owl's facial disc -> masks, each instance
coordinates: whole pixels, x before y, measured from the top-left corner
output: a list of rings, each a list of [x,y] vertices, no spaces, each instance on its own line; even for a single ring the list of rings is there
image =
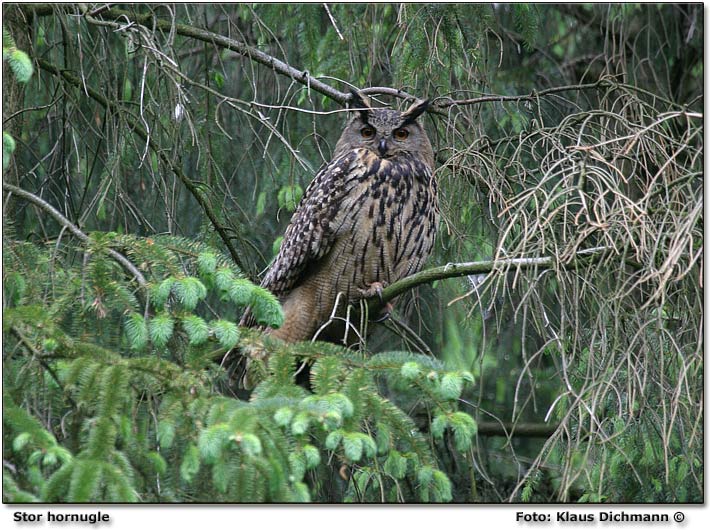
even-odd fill
[[[363,138],[366,139],[373,139],[376,133],[375,129],[370,126],[366,124],[363,128],[360,129],[360,133]]]
[[[377,151],[381,158],[386,158],[400,152],[405,147],[404,143],[409,137],[411,132],[410,128],[402,126],[385,133],[375,138]]]

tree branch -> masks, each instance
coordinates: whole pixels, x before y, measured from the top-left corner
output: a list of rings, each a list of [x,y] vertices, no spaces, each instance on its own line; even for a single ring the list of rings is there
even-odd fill
[[[334,100],[343,105],[349,102],[353,96],[348,92],[343,92],[311,76],[307,70],[300,70],[279,59],[243,42],[206,30],[183,24],[176,24],[172,21],[157,18],[153,13],[136,14],[132,11],[116,8],[102,8],[90,13],[84,10],[84,16],[90,19],[104,18],[109,20],[125,22],[129,24],[138,24],[150,29],[172,32],[227,49],[265,66]],[[611,79],[603,78],[594,83],[556,87],[528,94],[507,96],[501,95],[487,95],[475,98],[456,100],[449,98],[434,98],[427,112],[447,117],[447,109],[451,107],[473,105],[495,102],[510,102],[529,101],[566,91],[594,89],[602,86],[615,84]],[[388,87],[370,87],[362,90],[367,94],[376,95],[387,95],[411,101],[416,97],[404,91]],[[47,16],[55,13],[56,6],[49,4],[28,4],[21,7],[28,15]]]
[[[57,385],[62,391],[64,395],[74,408],[74,409],[78,409],[78,405],[64,386],[54,369],[49,364],[46,359],[46,356],[42,354],[20,330],[15,326],[11,326],[10,330],[25,347],[31,352],[34,357],[49,374]]]
[[[270,68],[276,72],[292,79],[344,105],[350,101],[353,96],[348,92],[342,92],[311,76],[307,70],[299,70],[283,61],[245,43],[205,30],[182,24],[175,24],[171,21],[158,19],[151,13],[136,15],[127,10],[109,9],[100,13],[100,17],[115,20],[125,20],[166,31],[174,31],[179,34],[219,46],[230,50]],[[513,96],[497,96],[491,95],[465,100],[434,101],[427,112],[447,116],[446,107],[459,106],[493,102],[531,100],[548,95],[571,90],[582,90],[596,88],[606,81],[602,79],[592,84],[555,87],[535,93]],[[403,90],[387,87],[370,87],[363,90],[366,94],[378,94],[387,95],[407,100],[417,98]]]
[[[508,96],[500,95],[487,95],[474,98],[458,100],[448,99],[450,100],[433,101],[434,105],[440,108],[445,108],[455,106],[473,105],[490,102],[509,102],[532,101],[542,97],[568,91],[578,91],[597,88],[601,86],[611,85],[615,84],[610,79],[602,78],[593,83],[576,85],[569,85],[549,88],[538,92],[534,91],[528,94]]]
[[[105,6],[90,13],[85,11],[84,16],[88,18],[102,18],[142,25],[150,29],[172,32],[227,49],[270,68],[274,71],[308,87],[344,105],[349,102],[352,97],[350,93],[340,91],[310,75],[307,70],[300,70],[279,59],[243,42],[186,24],[174,24],[173,21],[159,19],[152,13],[137,14],[132,11]],[[447,117],[447,109],[456,106],[478,105],[484,103],[529,101],[567,91],[580,91],[615,85],[619,87],[638,89],[614,82],[612,78],[603,78],[593,83],[555,87],[528,94],[516,95],[486,95],[474,98],[456,100],[449,98],[434,98],[427,112]],[[403,90],[387,87],[370,87],[362,90],[367,94],[376,95],[387,95],[407,100],[417,98]],[[52,15],[59,6],[48,4],[26,4],[21,7],[27,15],[45,16]],[[580,15],[572,8],[565,8],[564,13],[574,16]]]
[[[246,268],[237,251],[234,247],[227,231],[222,225],[206,199],[194,182],[184,174],[182,168],[171,160],[166,151],[160,148],[149,134],[137,123],[132,123],[132,129],[141,139],[147,143],[165,165],[179,178],[207,215],[215,229],[230,253],[231,258],[244,274],[250,276],[250,270]],[[70,72],[65,70],[60,70],[45,60],[38,58],[37,61],[40,67],[56,76],[60,76],[68,82],[81,90],[106,108],[115,111],[120,109],[116,102],[110,100],[90,87],[84,85],[81,80]]]
[[[90,238],[86,234],[45,200],[31,193],[16,186],[3,182],[2,186],[5,191],[24,199],[38,207],[47,213],[59,223],[71,232],[76,237],[85,243],[90,243]],[[142,274],[133,263],[120,253],[113,249],[107,247],[106,252],[136,279],[141,288],[147,291],[148,287],[147,282]]]
[[[611,247],[595,247],[577,252],[574,259],[566,263],[560,263],[557,257],[553,256],[534,258],[516,258],[473,262],[453,263],[425,270],[402,279],[390,285],[382,290],[381,297],[375,296],[369,300],[370,311],[375,311],[384,304],[411,289],[420,285],[444,279],[492,272],[496,270],[502,271],[508,268],[516,268],[520,270],[533,268],[548,269],[556,265],[565,269],[574,269],[580,265],[580,259],[586,265],[594,262],[609,251]]]
[[[503,423],[493,422],[478,422],[478,434],[485,436],[499,436],[508,438],[512,436],[517,437],[531,437],[549,438],[557,429],[559,425],[553,425],[542,423],[511,423],[507,422]]]
[[[352,96],[348,93],[342,92],[310,76],[308,71],[296,69],[283,61],[244,43],[212,32],[184,24],[175,24],[171,21],[159,19],[152,13],[137,14],[132,11],[116,8],[110,8],[97,13],[84,13],[84,16],[94,17],[142,25],[151,30],[156,29],[168,32],[175,32],[180,35],[192,38],[230,50],[270,68],[276,72],[308,86],[314,90],[331,98],[344,105]],[[49,4],[29,4],[21,6],[28,15],[46,16],[54,14],[56,6]]]

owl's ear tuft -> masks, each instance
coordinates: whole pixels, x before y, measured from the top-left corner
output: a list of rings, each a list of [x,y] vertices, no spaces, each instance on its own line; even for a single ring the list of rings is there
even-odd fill
[[[407,110],[403,112],[402,117],[402,121],[401,126],[413,123],[418,117],[426,111],[429,105],[429,99],[415,101]]]
[[[350,90],[352,96],[350,102],[352,109],[356,109],[360,114],[362,121],[366,123],[368,122],[369,112],[372,108],[371,102],[370,98],[360,91],[354,89]]]

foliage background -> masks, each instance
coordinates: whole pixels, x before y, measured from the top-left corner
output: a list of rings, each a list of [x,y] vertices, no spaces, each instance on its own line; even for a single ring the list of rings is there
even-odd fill
[[[13,501],[544,502],[699,502],[703,500],[702,260],[703,256],[703,14],[701,5],[362,4],[3,5],[3,379],[4,499]],[[278,323],[280,311],[272,296],[253,286],[273,255],[298,198],[321,163],[327,161],[344,122],[344,105],[348,87],[368,88],[382,105],[405,106],[408,93],[433,100],[426,124],[437,155],[443,219],[431,265],[480,261],[453,279],[429,281],[398,300],[396,319],[353,352],[322,344],[285,347],[234,325],[247,305],[266,323]],[[258,386],[248,402],[230,380],[229,363],[214,363],[235,347],[251,356]],[[295,383],[296,355],[314,362],[310,391]]]

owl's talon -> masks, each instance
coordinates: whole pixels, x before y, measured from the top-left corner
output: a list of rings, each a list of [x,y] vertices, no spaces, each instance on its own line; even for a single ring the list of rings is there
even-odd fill
[[[370,298],[377,294],[381,303],[383,303],[382,292],[385,287],[384,282],[372,282],[364,289],[358,289],[358,291],[363,298]]]
[[[384,321],[390,318],[391,313],[393,310],[393,305],[388,302],[386,304],[382,296],[385,285],[383,282],[373,282],[364,289],[357,289],[363,298],[370,298],[376,295],[379,298],[380,304],[384,308],[379,312],[377,317],[371,320],[372,322],[379,323]]]

